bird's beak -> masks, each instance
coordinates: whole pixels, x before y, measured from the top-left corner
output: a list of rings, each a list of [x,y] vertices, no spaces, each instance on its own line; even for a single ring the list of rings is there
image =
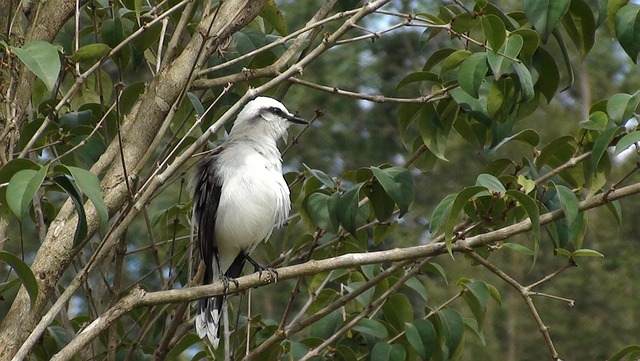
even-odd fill
[[[288,117],[287,120],[293,123],[300,124],[308,124],[310,123],[306,120],[302,118],[295,116],[292,115]]]

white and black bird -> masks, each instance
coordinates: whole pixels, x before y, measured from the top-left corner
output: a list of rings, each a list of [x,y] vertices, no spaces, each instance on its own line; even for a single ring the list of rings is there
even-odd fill
[[[193,223],[199,242],[201,257],[205,265],[204,284],[210,284],[225,277],[231,280],[240,276],[246,259],[258,268],[260,267],[248,256],[260,242],[269,238],[274,228],[281,225],[288,215],[291,206],[288,186],[283,177],[281,154],[277,147],[278,138],[286,138],[287,130],[291,123],[308,124],[308,122],[290,113],[283,104],[273,98],[258,97],[248,103],[239,113],[227,139],[216,151],[206,156],[198,163],[191,187],[193,203]],[[220,338],[219,329],[223,296],[199,300],[195,322],[197,334],[201,339],[206,337],[216,349]]]

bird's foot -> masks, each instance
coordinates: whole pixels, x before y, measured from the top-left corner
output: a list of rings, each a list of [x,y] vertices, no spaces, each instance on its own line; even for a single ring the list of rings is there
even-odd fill
[[[278,280],[278,275],[277,271],[273,268],[267,267],[263,267],[249,256],[245,253],[245,259],[249,261],[254,267],[254,272],[258,272],[259,274],[259,279],[261,279],[263,272],[265,272],[269,274],[269,278],[270,282],[272,279],[276,284]]]
[[[223,294],[225,298],[228,294],[229,288],[230,283],[234,283],[235,287],[237,288],[239,287],[239,283],[238,282],[235,278],[231,278],[225,275],[221,276],[221,278],[224,288],[224,290]]]

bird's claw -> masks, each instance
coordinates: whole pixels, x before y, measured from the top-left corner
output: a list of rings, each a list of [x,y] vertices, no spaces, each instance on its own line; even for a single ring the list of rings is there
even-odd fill
[[[221,278],[224,288],[224,296],[227,296],[229,289],[229,287],[230,283],[234,283],[235,287],[237,288],[239,287],[239,283],[235,278],[231,278],[225,275],[224,274]]]
[[[269,275],[269,280],[273,280],[276,284],[278,280],[278,273],[276,269],[268,267],[256,267],[255,271],[259,273],[259,279],[261,279],[262,275],[263,272],[267,272]]]

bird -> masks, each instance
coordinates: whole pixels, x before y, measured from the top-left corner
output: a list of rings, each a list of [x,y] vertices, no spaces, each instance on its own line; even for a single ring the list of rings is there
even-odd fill
[[[192,222],[198,240],[201,258],[205,266],[203,284],[209,284],[222,279],[228,285],[228,281],[239,277],[247,260],[259,271],[264,270],[249,255],[259,243],[269,238],[273,230],[284,223],[291,207],[289,189],[282,173],[282,158],[276,142],[281,138],[286,139],[288,127],[292,124],[309,124],[305,120],[293,114],[277,99],[261,96],[247,103],[238,114],[227,139],[221,145],[198,162],[191,183],[191,194],[193,203]],[[220,338],[220,320],[224,296],[199,299],[196,311],[195,326],[198,335],[202,340],[206,337],[213,347],[217,349]]]

